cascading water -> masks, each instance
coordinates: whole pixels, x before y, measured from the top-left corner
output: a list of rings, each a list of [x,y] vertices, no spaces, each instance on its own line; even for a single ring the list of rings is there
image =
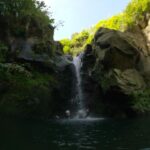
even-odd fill
[[[73,63],[75,67],[76,78],[77,80],[76,87],[77,93],[76,94],[76,98],[75,98],[78,105],[78,109],[83,109],[83,96],[81,84],[81,76],[80,72],[82,63],[81,62],[81,58],[80,57],[82,56],[78,55],[80,56],[74,57],[73,62]]]
[[[77,113],[76,118],[85,118],[87,115],[88,111],[85,107],[84,102],[84,95],[82,89],[82,85],[81,85],[82,83],[81,72],[82,60],[81,62],[82,54],[81,54],[77,56],[75,58],[74,56],[73,63],[75,67],[76,79],[77,79],[76,88],[77,94],[76,92],[75,100],[77,104]]]
[[[91,117],[91,112],[90,112],[85,100],[86,100],[85,97],[86,93],[82,87],[83,82],[82,81],[82,76],[81,72],[83,53],[81,53],[81,54],[73,58],[73,62],[74,68],[73,73],[74,71],[75,77],[73,91],[73,96],[71,100],[71,110],[66,110],[67,122],[68,120],[71,121],[95,121],[102,120],[105,118],[96,118],[92,116]],[[66,121],[66,118],[65,120],[62,121]],[[90,117],[89,115],[90,113]]]

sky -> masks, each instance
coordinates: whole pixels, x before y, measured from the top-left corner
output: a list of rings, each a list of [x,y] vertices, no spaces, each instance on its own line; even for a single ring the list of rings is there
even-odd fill
[[[107,18],[119,13],[122,12],[130,1],[131,0],[44,0],[47,5],[50,6],[50,10],[52,13],[53,18],[55,19],[55,23],[56,25],[60,23],[58,22],[63,22],[63,26],[59,25],[57,30],[55,30],[54,40],[59,40],[65,38],[70,38],[73,33],[82,31],[82,30],[90,27],[94,25],[98,22],[103,19],[107,19]]]

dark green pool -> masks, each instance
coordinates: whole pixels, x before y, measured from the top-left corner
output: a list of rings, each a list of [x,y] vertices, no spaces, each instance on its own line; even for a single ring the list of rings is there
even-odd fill
[[[150,118],[141,118],[143,119],[121,120],[102,119],[84,120],[80,120],[76,121],[74,120],[66,121],[68,120],[54,121],[42,121],[7,119],[0,119],[0,150],[150,150]]]

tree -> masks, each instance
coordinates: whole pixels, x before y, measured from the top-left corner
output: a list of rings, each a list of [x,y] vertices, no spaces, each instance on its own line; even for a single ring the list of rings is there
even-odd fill
[[[36,31],[40,32],[40,35],[42,35],[48,31],[48,25],[53,23],[54,22],[53,18],[49,18],[47,9],[44,2],[42,2],[34,0],[1,0],[0,3],[0,25],[10,32],[12,34],[15,36],[26,36],[26,32],[27,33],[30,27],[32,31],[33,27],[34,25],[36,29]]]

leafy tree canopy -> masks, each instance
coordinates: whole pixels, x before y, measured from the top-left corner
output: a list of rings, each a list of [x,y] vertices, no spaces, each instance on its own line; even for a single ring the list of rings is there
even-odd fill
[[[51,25],[54,21],[54,19],[50,18],[49,17],[49,13],[44,2],[42,0],[42,2],[34,0],[0,0],[0,25],[3,30],[5,29],[6,32],[7,28],[10,32],[12,34],[16,36],[23,36],[31,27],[34,28],[34,27],[42,34],[47,31],[44,31],[44,29],[48,28],[48,25]]]

